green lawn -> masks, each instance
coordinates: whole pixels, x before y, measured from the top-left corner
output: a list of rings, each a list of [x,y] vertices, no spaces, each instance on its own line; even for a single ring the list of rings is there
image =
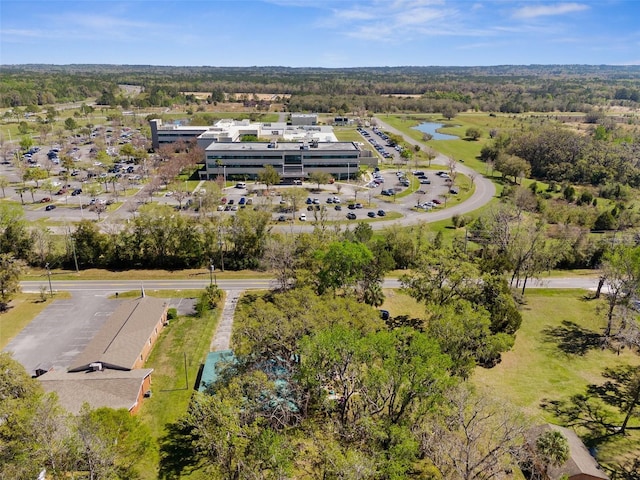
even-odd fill
[[[598,346],[593,346],[593,335],[600,333],[604,325],[602,314],[597,313],[598,300],[585,300],[585,292],[580,290],[529,290],[523,310],[523,324],[518,332],[514,348],[503,355],[502,362],[492,369],[477,368],[472,380],[480,389],[517,406],[535,423],[554,420],[553,416],[540,407],[542,399],[556,400],[565,399],[575,394],[584,392],[587,384],[603,382],[601,373],[605,368],[623,364],[640,365],[640,356],[625,350],[619,356],[609,350],[603,350]],[[626,454],[633,449],[637,452],[640,448],[640,431],[623,438],[615,438],[598,446],[600,460],[605,462]],[[579,353],[565,353],[569,349]]]
[[[194,387],[200,366],[205,360],[220,315],[220,311],[212,311],[202,317],[180,317],[169,324],[157,342],[145,367],[155,369],[152,378],[152,397],[145,400],[139,414],[142,421],[148,425],[154,439],[158,442],[165,434],[167,425],[173,423],[186,412]],[[159,453],[155,451],[146,457],[144,465],[137,466],[144,480],[158,478],[157,471],[159,460]]]

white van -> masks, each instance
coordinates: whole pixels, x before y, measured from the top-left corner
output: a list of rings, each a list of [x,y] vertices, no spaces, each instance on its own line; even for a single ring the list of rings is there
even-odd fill
[[[237,183],[235,188],[241,189],[245,189],[246,187],[246,183],[244,182],[239,182]]]

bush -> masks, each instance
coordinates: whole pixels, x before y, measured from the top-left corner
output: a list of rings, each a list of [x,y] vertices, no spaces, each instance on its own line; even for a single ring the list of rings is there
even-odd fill
[[[595,222],[594,226],[594,230],[612,230],[616,228],[616,221],[614,217],[610,211],[605,211],[599,215]]]
[[[167,312],[167,320],[172,320],[177,318],[178,317],[178,313],[176,308],[169,308]]]
[[[205,312],[213,309],[217,307],[219,302],[222,298],[222,291],[215,285],[210,285],[205,288],[198,301],[196,306],[196,310],[200,315]]]

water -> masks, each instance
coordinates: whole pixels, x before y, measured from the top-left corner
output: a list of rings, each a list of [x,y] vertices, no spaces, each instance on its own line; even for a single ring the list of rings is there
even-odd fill
[[[460,138],[454,135],[443,134],[435,131],[440,128],[445,124],[429,122],[425,122],[418,125],[412,128],[416,129],[422,132],[432,135],[433,140],[456,140]]]

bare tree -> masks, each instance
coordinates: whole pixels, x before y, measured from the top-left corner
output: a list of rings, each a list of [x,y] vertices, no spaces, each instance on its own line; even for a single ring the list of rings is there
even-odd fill
[[[427,454],[438,468],[444,478],[468,480],[481,479],[485,480],[498,477],[516,463],[524,444],[525,424],[523,418],[502,402],[492,401],[490,395],[474,395],[467,386],[461,385],[449,391],[446,401],[447,411],[444,415],[433,416],[430,423],[422,427],[424,431],[418,432],[423,452]]]

